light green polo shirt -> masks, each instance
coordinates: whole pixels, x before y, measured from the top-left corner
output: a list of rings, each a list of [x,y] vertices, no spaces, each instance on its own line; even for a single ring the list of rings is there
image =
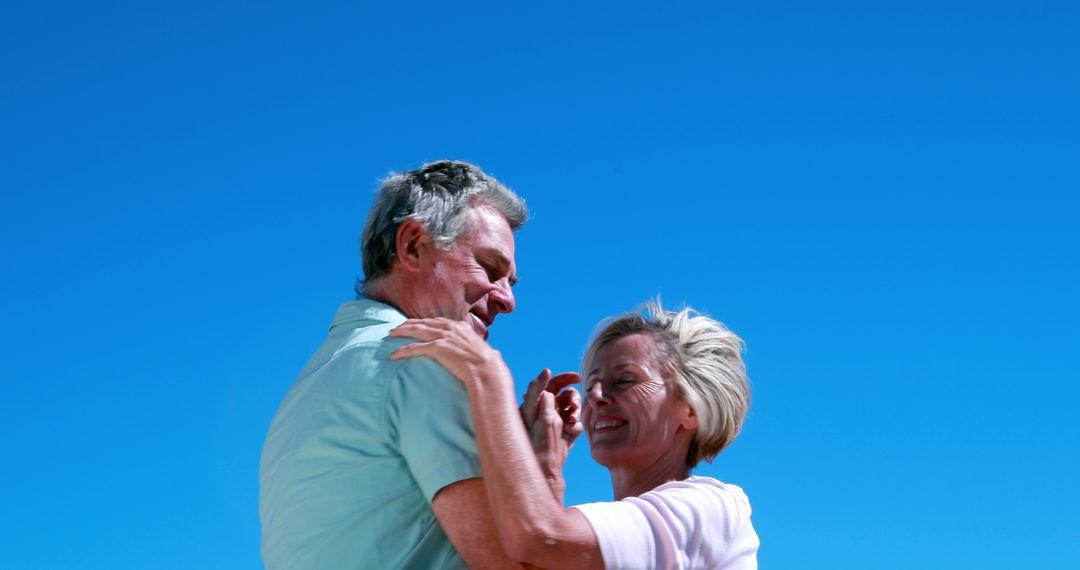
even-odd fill
[[[262,528],[262,556],[268,570],[288,569],[415,568],[462,568],[466,567],[433,516],[431,500],[443,486],[481,474],[467,395],[461,384],[443,367],[427,357],[390,361],[389,353],[411,340],[386,338],[388,331],[405,321],[405,316],[391,306],[365,299],[343,303],[335,317],[327,340],[316,352],[286,396],[271,424],[260,461],[260,516]]]

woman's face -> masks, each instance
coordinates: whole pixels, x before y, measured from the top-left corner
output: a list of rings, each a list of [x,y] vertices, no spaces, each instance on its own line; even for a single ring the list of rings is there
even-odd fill
[[[636,333],[621,337],[604,345],[597,353],[585,378],[586,401],[582,416],[593,459],[608,468],[644,469],[655,465],[662,457],[683,465],[697,422],[689,405],[677,395],[674,383],[662,371],[659,360],[660,350],[653,336],[647,333]]]

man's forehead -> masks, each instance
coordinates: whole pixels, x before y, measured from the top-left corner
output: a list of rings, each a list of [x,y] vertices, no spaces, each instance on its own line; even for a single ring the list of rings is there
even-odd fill
[[[489,231],[497,233],[504,233],[512,238],[514,233],[506,216],[501,212],[493,207],[486,205],[480,205],[470,209],[470,215],[468,221],[468,228],[485,228]]]
[[[479,206],[471,210],[470,226],[469,231],[477,241],[476,245],[479,249],[486,250],[486,254],[505,269],[508,275],[512,286],[518,279],[514,257],[515,243],[515,236],[505,216],[497,210],[488,206]]]

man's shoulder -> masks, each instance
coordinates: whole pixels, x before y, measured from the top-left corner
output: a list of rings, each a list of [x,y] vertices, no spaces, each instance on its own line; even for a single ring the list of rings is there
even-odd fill
[[[389,353],[404,343],[388,337],[390,330],[404,322],[405,318],[400,312],[388,305],[365,298],[361,298],[343,303],[338,309],[330,326],[327,337],[306,368],[301,377],[332,363],[353,362],[362,364],[377,360],[385,364],[389,363]]]
[[[335,361],[344,359],[356,366],[360,365],[369,368],[372,373],[377,373],[394,379],[411,378],[428,378],[457,382],[446,368],[429,357],[417,357],[395,360],[390,357],[398,348],[419,341],[415,339],[387,337],[389,331],[398,325],[380,324],[350,331],[335,342],[330,359]]]
[[[369,353],[373,357],[384,357],[388,359],[390,352],[405,343],[397,339],[388,337],[389,332],[397,325],[389,323],[380,323],[335,331],[332,332],[327,342],[334,347],[333,358],[348,353]]]

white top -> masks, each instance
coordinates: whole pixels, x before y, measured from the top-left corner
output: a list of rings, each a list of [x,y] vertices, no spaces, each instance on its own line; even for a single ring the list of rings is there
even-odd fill
[[[613,502],[590,503],[574,507],[584,514],[596,534],[607,570],[684,569],[711,569],[756,570],[759,540],[750,521],[751,509],[747,496],[738,486],[726,484],[710,477],[692,476],[685,480],[668,482],[642,495]]]

